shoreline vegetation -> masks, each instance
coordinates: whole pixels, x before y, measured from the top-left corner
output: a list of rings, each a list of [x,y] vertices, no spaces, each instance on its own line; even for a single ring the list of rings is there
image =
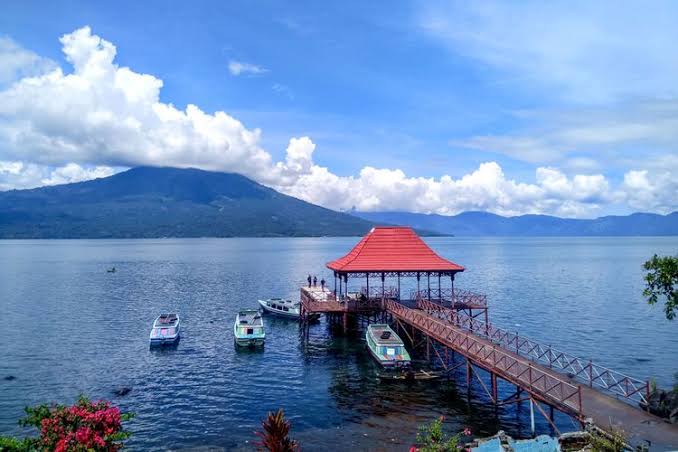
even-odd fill
[[[115,452],[124,449],[124,443],[133,433],[124,428],[123,423],[135,416],[131,413],[124,413],[107,401],[92,401],[82,394],[73,406],[53,404],[25,408],[26,416],[18,421],[20,425],[36,427],[39,436],[20,438],[0,435],[0,452],[28,452],[45,451],[66,452],[75,451]],[[441,416],[429,423],[419,426],[415,441],[409,448],[409,452],[459,452],[491,446],[493,450],[511,450],[520,443],[525,447],[538,447],[540,451],[558,447],[563,451],[600,451],[619,452],[633,449],[628,444],[622,431],[607,433],[590,424],[581,431],[565,433],[557,437],[542,435],[529,439],[516,440],[502,431],[491,437],[473,438],[470,428],[454,434],[446,433],[444,426],[445,418]],[[292,426],[281,407],[275,413],[271,412],[262,420],[260,429],[253,433],[258,439],[252,443],[258,451],[279,452],[296,452],[301,450],[302,444],[290,437]],[[634,450],[647,450],[641,447]]]
[[[113,452],[123,449],[123,442],[132,434],[123,428],[123,422],[130,420],[134,415],[130,413],[123,413],[109,402],[104,400],[92,401],[82,394],[74,405],[68,406],[56,404],[51,405],[45,404],[25,408],[26,416],[19,420],[19,425],[26,427],[35,427],[38,431],[38,437],[17,438],[5,436],[0,436],[0,452],[18,452],[49,451],[59,452],[82,451],[98,451]]]

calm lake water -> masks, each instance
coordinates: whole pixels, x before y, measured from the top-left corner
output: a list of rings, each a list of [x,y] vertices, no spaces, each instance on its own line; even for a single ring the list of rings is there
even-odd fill
[[[81,393],[112,400],[124,410],[137,413],[129,427],[135,434],[127,444],[131,450],[169,450],[209,446],[228,450],[251,448],[252,434],[267,411],[284,407],[305,450],[364,450],[406,450],[415,440],[417,424],[444,414],[451,432],[468,426],[479,436],[503,429],[517,436],[529,434],[529,407],[506,406],[494,412],[480,386],[473,385],[469,402],[464,377],[435,383],[379,384],[360,330],[342,337],[323,321],[311,327],[307,343],[301,340],[297,323],[267,318],[267,344],[262,352],[238,352],[233,346],[232,323],[238,307],[255,307],[257,298],[298,295],[298,287],[309,272],[333,281],[323,264],[348,252],[358,238],[301,238],[297,239],[249,239],[0,241],[0,306],[3,319],[0,331],[0,434],[23,434],[17,423],[24,406],[49,401],[70,403]],[[670,386],[678,366],[678,325],[665,320],[660,306],[650,307],[642,300],[642,263],[654,253],[675,254],[678,250],[678,238],[426,238],[441,255],[467,267],[456,279],[457,286],[488,294],[493,322],[638,378],[654,377],[660,386]],[[178,311],[182,318],[183,336],[177,349],[149,350],[148,337],[151,321],[162,311]],[[564,431],[575,427],[568,417],[560,415],[556,421]],[[115,396],[113,390],[120,387],[133,388],[126,396]],[[545,421],[537,418],[539,432],[550,433]],[[105,270],[112,265],[119,270],[112,275]],[[510,395],[508,384],[499,390]]]

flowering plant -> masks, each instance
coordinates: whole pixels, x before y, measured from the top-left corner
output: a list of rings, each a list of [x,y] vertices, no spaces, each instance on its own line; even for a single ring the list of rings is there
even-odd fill
[[[462,432],[452,436],[446,435],[443,431],[443,427],[444,417],[442,416],[429,424],[420,427],[417,436],[417,441],[418,445],[410,447],[410,452],[458,452],[464,450],[458,445],[462,436],[470,436],[472,433],[470,429],[466,428]]]
[[[40,450],[47,450],[59,452],[74,451],[99,451],[114,452],[123,448],[122,441],[130,436],[129,432],[123,429],[122,422],[134,416],[129,413],[121,413],[119,409],[106,401],[97,401],[93,402],[81,395],[76,404],[72,406],[56,405],[49,406],[44,404],[36,407],[25,409],[27,416],[20,421],[20,425],[37,427],[40,433],[39,438],[31,441],[33,448]]]

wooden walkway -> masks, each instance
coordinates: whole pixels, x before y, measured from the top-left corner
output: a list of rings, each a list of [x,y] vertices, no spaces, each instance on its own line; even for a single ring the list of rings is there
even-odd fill
[[[465,357],[475,365],[508,381],[527,392],[535,399],[546,403],[582,421],[589,417],[598,428],[610,431],[614,429],[623,431],[633,445],[650,444],[653,450],[678,450],[678,426],[667,423],[655,416],[593,388],[579,383],[573,378],[530,360],[487,339],[422,310],[409,308],[395,301],[386,300],[384,306],[387,312],[400,321],[418,329],[424,334]]]
[[[640,409],[636,402],[647,400],[647,383],[626,376],[535,342],[439,304],[424,300],[402,302],[389,299],[362,300],[354,296],[337,299],[332,291],[318,287],[301,288],[302,314],[326,313],[331,314],[368,314],[386,312],[399,322],[416,329],[429,338],[465,357],[470,363],[489,372],[493,380],[493,391],[488,393],[495,403],[500,404],[496,391],[496,377],[502,378],[529,394],[532,399],[549,405],[583,422],[589,419],[598,427],[606,431],[621,430],[632,445],[651,445],[651,450],[678,450],[678,427]]]

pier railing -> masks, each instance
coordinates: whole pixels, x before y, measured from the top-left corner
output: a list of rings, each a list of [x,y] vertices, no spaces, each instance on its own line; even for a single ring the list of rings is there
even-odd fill
[[[512,351],[533,361],[567,373],[567,376],[575,379],[592,387],[597,387],[628,400],[641,404],[646,404],[649,397],[650,389],[649,382],[640,380],[594,363],[590,360],[586,360],[522,336],[517,333],[500,328],[469,315],[426,300],[418,299],[417,304],[418,308],[441,319],[486,338],[506,349]]]
[[[386,309],[398,319],[415,327],[439,342],[457,351],[470,359],[480,366],[486,368],[530,392],[533,396],[545,401],[560,406],[577,415],[582,414],[581,388],[552,373],[547,372],[540,366],[533,366],[531,361],[508,351],[486,339],[481,338],[445,320],[423,311],[408,308],[400,303],[387,299],[384,303]]]
[[[310,313],[337,312],[367,312],[380,311],[382,308],[381,303],[381,299],[364,299],[354,296],[349,296],[337,297],[332,291],[324,290],[318,290],[318,288],[311,288],[301,287],[301,302],[305,310]]]
[[[369,288],[369,296],[367,286],[362,286],[360,293],[363,294],[371,299],[379,299],[383,298],[398,299],[399,297],[399,292],[397,287],[386,287],[382,289],[380,286],[376,287],[373,286]]]
[[[433,289],[413,290],[410,295],[412,300],[427,300],[440,302],[444,305],[446,303],[454,303],[456,307],[465,305],[475,309],[483,309],[487,307],[487,299],[486,295],[462,289],[438,288]]]

